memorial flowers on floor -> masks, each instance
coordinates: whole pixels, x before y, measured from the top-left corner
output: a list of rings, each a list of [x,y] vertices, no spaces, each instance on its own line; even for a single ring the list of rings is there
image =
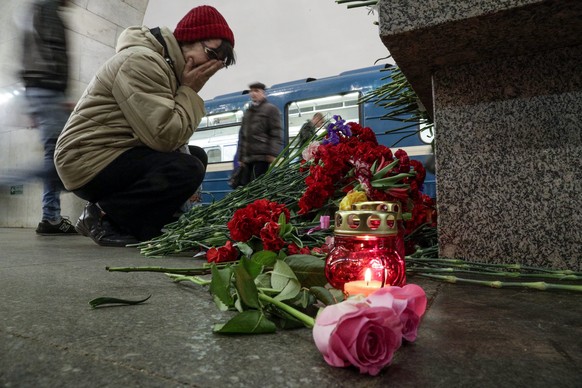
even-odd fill
[[[167,274],[178,282],[188,281],[209,287],[212,297],[219,309],[235,313],[227,322],[215,325],[214,331],[221,334],[258,334],[275,332],[278,328],[311,327],[316,345],[330,365],[341,367],[355,365],[362,373],[377,374],[390,362],[403,341],[413,341],[426,305],[426,296],[419,286],[387,287],[367,297],[354,295],[347,299],[342,291],[329,287],[324,272],[324,258],[333,245],[330,221],[338,208],[362,201],[401,201],[408,216],[406,222],[413,223],[413,208],[422,198],[420,191],[424,178],[424,169],[419,162],[411,161],[403,150],[394,153],[387,147],[379,145],[372,130],[355,123],[347,123],[336,115],[324,134],[316,137],[304,150],[288,149],[286,158],[264,176],[237,190],[223,202],[238,204],[227,219],[207,209],[211,215],[198,214],[196,209],[184,216],[180,223],[170,226],[165,236],[148,244],[157,248],[169,241],[202,249],[208,264],[196,269],[167,269]],[[205,220],[212,233],[199,239],[196,246],[184,235]],[[269,190],[261,191],[260,182],[268,179],[278,171],[284,170],[276,181],[271,179]],[[214,227],[208,224],[218,218],[221,224]],[[267,194],[282,191],[284,196],[276,197]],[[236,197],[244,191],[245,198]],[[272,187],[273,183],[284,187]]]

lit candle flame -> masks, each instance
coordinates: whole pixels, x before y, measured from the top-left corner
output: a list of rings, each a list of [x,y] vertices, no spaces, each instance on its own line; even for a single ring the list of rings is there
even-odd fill
[[[366,285],[369,285],[369,283],[371,280],[372,276],[372,272],[370,268],[367,268],[365,272],[364,280],[366,281]]]

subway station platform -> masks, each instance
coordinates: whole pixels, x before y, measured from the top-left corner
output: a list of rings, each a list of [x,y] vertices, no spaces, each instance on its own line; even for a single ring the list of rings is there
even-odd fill
[[[270,335],[229,337],[212,334],[213,324],[227,321],[228,315],[216,308],[206,288],[192,284],[176,284],[161,273],[112,273],[105,270],[105,266],[195,266],[191,258],[146,258],[133,248],[102,248],[83,236],[46,237],[36,236],[33,229],[0,229],[0,387],[367,387],[582,387],[582,294],[570,292],[546,292],[447,284],[409,277],[409,282],[421,285],[427,293],[429,306],[421,324],[417,341],[398,350],[392,364],[375,377],[360,374],[355,368],[335,368],[327,365],[314,344],[310,328],[283,331]],[[138,299],[150,295],[151,299],[140,305],[92,309],[87,302],[101,296]]]

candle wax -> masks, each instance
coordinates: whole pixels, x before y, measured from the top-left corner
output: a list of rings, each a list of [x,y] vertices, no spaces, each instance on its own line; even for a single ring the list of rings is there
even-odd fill
[[[381,282],[376,280],[364,281],[366,280],[361,280],[355,281],[348,282],[344,284],[344,292],[349,296],[353,296],[359,294],[363,294],[367,296],[372,293],[381,288]]]

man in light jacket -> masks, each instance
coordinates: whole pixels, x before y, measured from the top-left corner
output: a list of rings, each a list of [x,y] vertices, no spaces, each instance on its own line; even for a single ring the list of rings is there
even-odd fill
[[[78,103],[58,140],[55,155],[57,170],[66,188],[89,202],[76,224],[77,231],[92,238],[97,244],[105,246],[121,246],[151,239],[161,234],[163,226],[174,220],[174,214],[201,184],[205,174],[206,164],[197,157],[189,154],[185,146],[205,114],[204,103],[198,93],[208,80],[219,70],[234,63],[234,35],[223,16],[212,6],[199,6],[191,10],[178,24],[173,33],[166,28],[129,27],[119,37],[115,55],[99,69]]]

